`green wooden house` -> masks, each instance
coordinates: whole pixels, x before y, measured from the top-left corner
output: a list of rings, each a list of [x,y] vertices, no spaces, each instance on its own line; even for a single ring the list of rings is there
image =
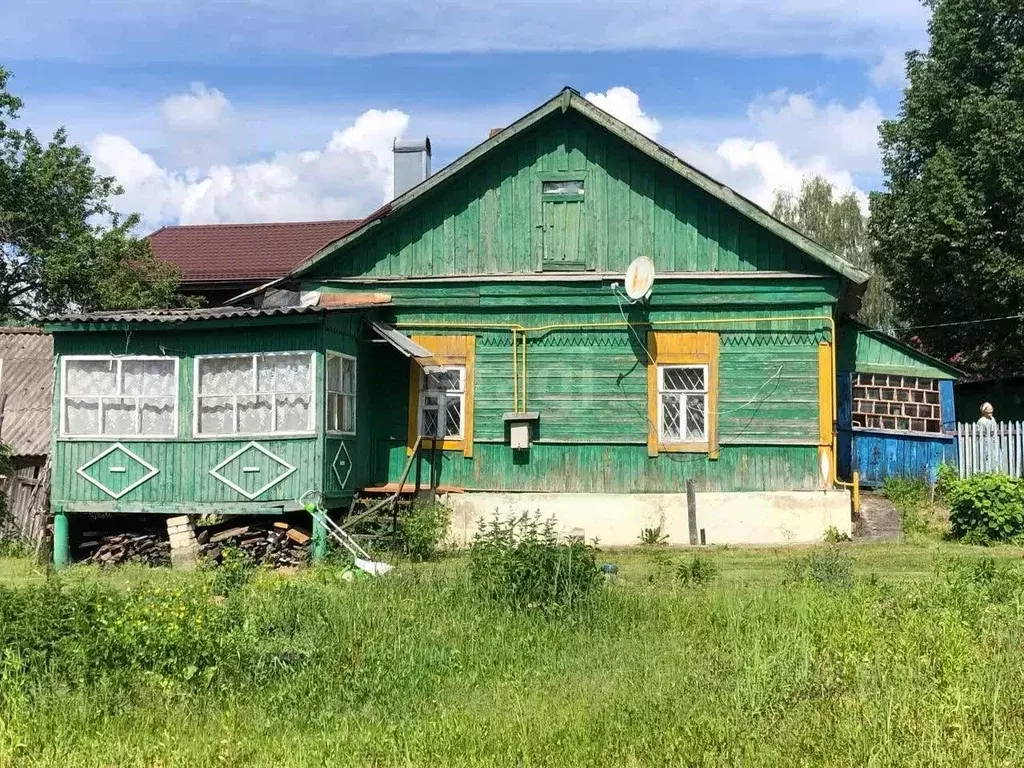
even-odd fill
[[[836,482],[836,318],[855,309],[867,275],[567,89],[371,215],[285,277],[250,297],[256,306],[63,317],[50,321],[58,360],[54,402],[53,512],[59,517],[92,513],[273,513],[296,509],[304,491],[319,490],[336,510],[363,488],[395,488],[405,471],[448,492],[457,537],[468,537],[482,516],[535,510],[555,515],[564,529],[611,545],[635,543],[642,527],[660,526],[673,543],[817,540],[827,528],[850,529],[850,494]],[[627,266],[641,255],[653,260],[658,279],[648,300],[629,301],[622,285]],[[696,525],[687,518],[686,482],[697,489]]]

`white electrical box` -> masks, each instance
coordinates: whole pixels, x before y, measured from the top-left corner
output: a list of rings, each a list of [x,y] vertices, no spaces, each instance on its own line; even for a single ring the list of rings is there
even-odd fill
[[[503,418],[507,426],[510,447],[514,450],[528,450],[536,436],[536,431],[539,418],[539,414],[535,412],[521,412],[519,413],[504,413]]]
[[[518,422],[510,424],[510,446],[514,449],[526,449],[530,447],[530,426],[528,422]]]

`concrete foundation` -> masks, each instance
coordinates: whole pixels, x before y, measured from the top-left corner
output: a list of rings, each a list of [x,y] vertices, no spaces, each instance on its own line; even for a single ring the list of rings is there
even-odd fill
[[[596,538],[601,546],[613,547],[638,545],[642,529],[660,526],[670,545],[688,545],[690,541],[686,494],[588,494],[472,492],[448,495],[443,501],[453,509],[451,537],[455,545],[469,545],[480,523],[489,520],[496,513],[503,517],[539,512],[544,517],[555,517],[562,534],[582,536],[589,542]],[[798,492],[696,493],[696,540],[708,544],[787,544],[820,542],[830,527],[849,535],[852,531],[851,500],[847,491],[806,491]]]

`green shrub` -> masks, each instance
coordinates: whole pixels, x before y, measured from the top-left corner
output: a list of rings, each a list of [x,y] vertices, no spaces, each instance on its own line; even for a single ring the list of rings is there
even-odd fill
[[[710,586],[716,579],[718,575],[718,566],[712,559],[700,554],[695,554],[690,560],[681,562],[677,567],[676,575],[685,587],[701,587]]]
[[[470,551],[470,580],[476,589],[485,599],[519,610],[536,610],[548,614],[559,613],[579,607],[593,597],[602,585],[601,573],[596,561],[594,548],[579,540],[563,541],[556,535],[554,519],[541,520],[538,514],[503,521],[496,515],[476,533]]]
[[[802,584],[815,584],[828,588],[842,587],[847,588],[853,586],[853,561],[851,557],[834,549],[812,552],[805,556],[794,559],[790,564],[790,579],[794,582]]]
[[[646,546],[660,546],[668,543],[668,535],[663,532],[663,526],[660,524],[656,526],[642,528],[639,538],[640,544]]]
[[[415,561],[434,560],[440,554],[451,525],[452,510],[444,504],[435,502],[422,504],[416,503],[400,518],[399,525],[400,545],[405,554]]]
[[[969,543],[983,544],[1013,540],[1024,534],[1024,481],[999,473],[974,475],[970,478],[947,481],[945,492],[950,511],[951,536]]]
[[[830,544],[835,544],[848,542],[852,541],[852,537],[848,533],[841,531],[835,526],[830,526],[826,529],[823,539]]]
[[[224,547],[221,552],[221,562],[215,569],[212,585],[213,595],[225,597],[243,587],[251,580],[254,569],[253,563],[242,550],[235,547]]]

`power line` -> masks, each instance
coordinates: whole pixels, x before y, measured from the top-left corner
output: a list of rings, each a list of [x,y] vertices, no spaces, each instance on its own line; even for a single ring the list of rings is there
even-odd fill
[[[1016,314],[1007,316],[964,321],[912,326],[900,326],[900,330],[913,330],[930,329],[968,325],[980,324],[1010,320],[1017,320],[1024,319],[1024,314]]]

